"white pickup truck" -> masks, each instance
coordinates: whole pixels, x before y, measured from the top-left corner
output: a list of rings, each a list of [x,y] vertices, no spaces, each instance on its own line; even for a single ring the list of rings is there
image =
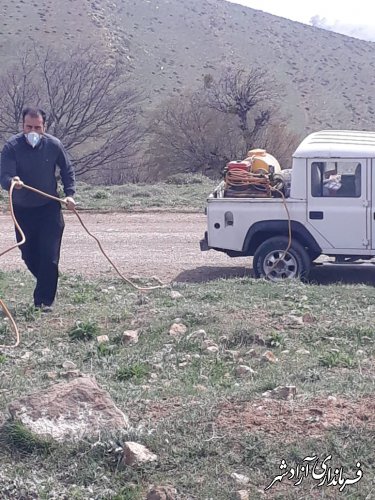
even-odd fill
[[[225,193],[224,182],[208,197],[206,210],[207,220],[207,231],[200,243],[202,251],[212,249],[223,252],[232,257],[241,256],[253,256],[253,270],[255,277],[264,277],[274,281],[307,277],[313,261],[322,255],[334,257],[336,263],[346,263],[375,258],[375,132],[326,130],[314,133],[304,139],[294,153],[291,174],[290,190],[285,197],[275,197],[271,194],[267,197],[234,197]]]

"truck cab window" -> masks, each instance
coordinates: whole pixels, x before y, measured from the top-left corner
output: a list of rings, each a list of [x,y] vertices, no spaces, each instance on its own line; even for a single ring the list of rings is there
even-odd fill
[[[355,161],[344,162],[342,161],[328,161],[324,162],[313,162],[311,165],[311,195],[314,197],[346,197],[353,198],[361,196],[361,181],[362,167],[361,162]]]

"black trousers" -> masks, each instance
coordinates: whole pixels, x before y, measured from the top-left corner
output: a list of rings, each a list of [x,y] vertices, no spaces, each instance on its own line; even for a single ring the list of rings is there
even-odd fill
[[[28,208],[14,206],[14,212],[17,220],[26,237],[26,242],[20,248],[23,259],[28,268],[37,280],[34,292],[34,302],[35,306],[39,306],[43,304],[49,306],[53,303],[56,294],[58,279],[58,267],[60,256],[60,250],[62,237],[64,229],[64,220],[62,214],[60,203],[53,201],[40,207]],[[16,228],[16,236],[17,242],[21,241],[21,235]]]

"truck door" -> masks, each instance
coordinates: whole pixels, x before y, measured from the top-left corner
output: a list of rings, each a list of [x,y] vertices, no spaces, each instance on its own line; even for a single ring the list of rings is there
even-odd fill
[[[308,164],[307,187],[308,191],[307,202],[307,220],[321,235],[327,241],[327,247],[352,250],[367,250],[370,245],[367,223],[369,213],[369,195],[366,188],[367,184],[367,159],[330,159],[328,160],[309,160]]]

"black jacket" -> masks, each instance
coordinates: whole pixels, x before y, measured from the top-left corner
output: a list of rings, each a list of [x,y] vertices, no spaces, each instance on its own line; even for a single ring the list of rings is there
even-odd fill
[[[11,180],[14,176],[18,176],[24,183],[49,194],[57,197],[56,167],[59,167],[64,190],[66,196],[74,196],[75,192],[75,177],[73,167],[61,142],[53,136],[48,134],[44,134],[39,144],[34,148],[28,144],[23,132],[10,138],[5,145],[1,154],[0,169],[0,182],[3,189],[9,190],[11,184]],[[31,208],[44,205],[50,202],[49,199],[27,189],[13,190],[13,201],[15,205]]]

